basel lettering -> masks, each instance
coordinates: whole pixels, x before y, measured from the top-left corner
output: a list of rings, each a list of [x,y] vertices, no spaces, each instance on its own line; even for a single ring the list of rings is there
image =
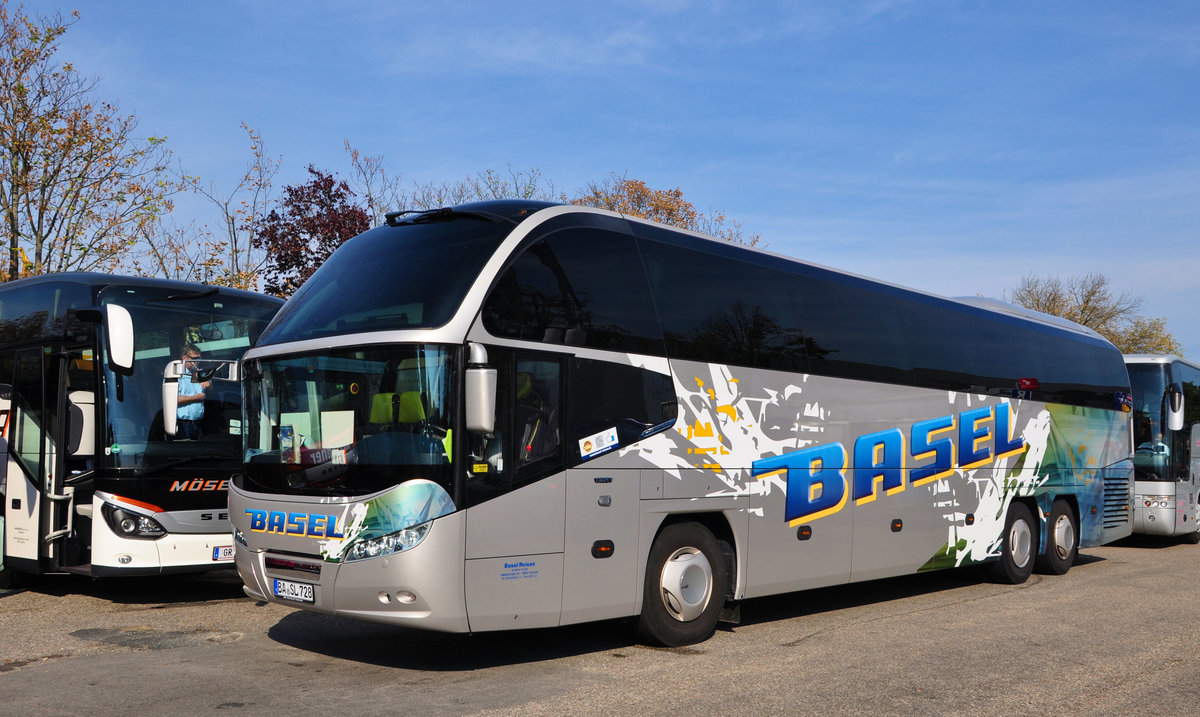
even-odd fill
[[[337,539],[345,538],[344,534],[338,529],[338,515],[312,514],[297,512],[271,511],[256,509],[247,509],[246,513],[250,516],[250,531],[262,533]]]
[[[822,444],[755,461],[751,470],[755,477],[786,470],[786,495],[785,520],[794,525],[836,513],[852,498],[859,505],[902,491],[908,486],[919,486],[950,475],[957,470],[971,470],[1023,452],[1027,447],[1022,436],[1012,436],[1013,415],[1010,404],[1003,403],[913,423],[907,435],[899,427],[862,435],[853,442],[853,464],[848,465],[849,454],[841,443]],[[853,468],[853,480],[847,479],[846,470]]]

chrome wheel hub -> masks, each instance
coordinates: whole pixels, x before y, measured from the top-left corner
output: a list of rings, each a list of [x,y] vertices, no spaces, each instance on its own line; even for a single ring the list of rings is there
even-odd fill
[[[666,562],[663,568],[660,581],[661,595],[668,614],[678,621],[686,622],[696,619],[703,613],[711,598],[713,579],[712,567],[705,555],[697,548],[687,547],[675,551]]]

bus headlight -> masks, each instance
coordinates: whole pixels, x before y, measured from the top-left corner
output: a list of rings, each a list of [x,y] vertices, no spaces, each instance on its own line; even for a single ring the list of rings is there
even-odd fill
[[[378,537],[358,540],[348,548],[344,555],[343,560],[347,562],[390,555],[410,549],[422,542],[429,530],[431,523],[427,522],[418,525],[403,529],[399,531]]]
[[[156,539],[166,535],[166,530],[153,518],[135,513],[118,507],[109,503],[103,503],[102,512],[110,528],[120,537],[140,539]]]

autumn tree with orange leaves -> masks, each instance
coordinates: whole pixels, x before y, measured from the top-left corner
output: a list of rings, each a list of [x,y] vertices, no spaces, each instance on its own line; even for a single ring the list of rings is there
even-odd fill
[[[96,80],[82,77],[70,63],[56,64],[57,41],[78,18],[78,12],[65,19],[61,14],[32,19],[19,7],[10,11],[8,0],[0,0],[0,208],[8,248],[0,257],[0,278],[11,280],[28,275],[71,270],[108,270],[115,266],[153,222],[173,208],[169,198],[177,188],[166,171],[170,155],[161,138],[139,139],[135,134],[137,123],[133,115],[122,115],[116,105],[95,99]]]
[[[574,204],[606,209],[676,227],[698,232],[748,246],[756,246],[761,238],[759,234],[746,235],[742,227],[742,223],[728,219],[723,212],[702,213],[690,202],[684,199],[681,188],[655,190],[642,181],[613,175],[605,182],[589,184],[578,199],[572,200]]]

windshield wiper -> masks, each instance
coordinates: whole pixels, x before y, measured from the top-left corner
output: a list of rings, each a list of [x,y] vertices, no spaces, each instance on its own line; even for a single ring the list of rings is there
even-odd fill
[[[486,214],[476,212],[457,210],[449,208],[441,208],[432,210],[409,210],[393,212],[385,214],[387,225],[393,227],[405,225],[411,225],[447,221],[458,218],[466,218],[482,220],[490,222],[494,221],[494,217]],[[409,215],[416,215],[409,218],[403,218]]]

